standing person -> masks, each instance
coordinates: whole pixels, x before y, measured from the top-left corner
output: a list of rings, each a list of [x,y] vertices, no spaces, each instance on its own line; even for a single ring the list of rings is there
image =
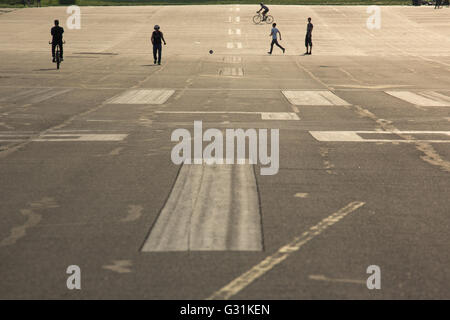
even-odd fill
[[[156,64],[158,59],[158,65],[162,64],[161,63],[162,45],[161,41],[163,41],[166,46],[166,42],[161,31],[158,30],[160,29],[159,25],[155,25],[154,28],[155,31],[153,31],[151,39],[152,45],[153,43],[153,48],[154,64]]]
[[[283,52],[283,55],[285,52],[285,48],[284,48],[278,43],[277,38],[277,34],[279,34],[280,36],[280,41],[282,40],[281,35],[280,31],[276,28],[276,23],[273,23],[272,26],[273,27],[271,31],[270,36],[272,36],[272,40],[270,49],[270,53],[269,51],[268,54],[272,54],[274,44],[278,46]]]
[[[41,0],[37,0],[37,7],[41,7]]]
[[[63,61],[63,36],[64,30],[63,28],[59,26],[59,20],[55,20],[54,22],[55,26],[51,28],[52,42],[52,52],[53,62],[56,62],[55,57],[55,49],[56,45],[59,45],[60,49],[60,53],[61,61]]]
[[[261,2],[260,5],[261,6],[260,10],[257,11],[257,13],[261,12],[263,10],[262,14],[263,16],[262,22],[263,20],[264,22],[267,18],[266,16],[269,10],[270,9]]]
[[[312,35],[313,25],[311,22],[311,18],[309,17],[308,19],[307,30],[305,38],[306,55],[311,55],[312,53]],[[308,45],[309,47],[309,53],[308,50]]]
[[[441,5],[441,0],[435,0],[435,8],[433,9],[439,9]]]

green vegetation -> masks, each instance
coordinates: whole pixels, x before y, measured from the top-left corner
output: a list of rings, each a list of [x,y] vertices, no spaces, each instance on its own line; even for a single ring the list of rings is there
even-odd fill
[[[262,0],[41,0],[41,6],[52,6],[76,4],[82,6],[111,6],[134,5],[197,5],[232,4],[253,4],[257,5]],[[267,0],[263,1],[268,5],[410,5],[412,0]],[[0,7],[23,7],[23,0],[0,0]],[[28,6],[36,6],[37,0],[24,0],[30,3]]]

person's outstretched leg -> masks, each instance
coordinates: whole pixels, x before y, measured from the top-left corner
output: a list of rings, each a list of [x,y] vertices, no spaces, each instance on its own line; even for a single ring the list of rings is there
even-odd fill
[[[285,48],[284,48],[279,44],[277,40],[274,40],[276,45],[283,51],[283,54],[285,52]]]

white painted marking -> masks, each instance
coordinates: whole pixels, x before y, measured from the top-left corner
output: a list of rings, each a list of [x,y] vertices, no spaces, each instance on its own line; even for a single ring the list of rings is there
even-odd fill
[[[330,278],[323,275],[311,275],[310,274],[309,279],[313,280],[322,281],[332,282],[347,283],[361,284],[366,285],[366,280],[348,279],[342,279]]]
[[[26,217],[26,221],[22,225],[18,226],[12,228],[9,236],[5,238],[0,241],[0,247],[7,246],[15,244],[18,240],[26,235],[28,229],[34,227],[39,224],[42,219],[42,213],[36,213],[42,210],[59,207],[59,206],[53,198],[45,197],[40,200],[36,202],[30,204],[29,208],[23,209],[20,210],[21,214]]]
[[[237,42],[236,45],[238,49],[242,49],[242,43],[241,42]]]
[[[400,142],[407,143],[422,142],[445,143],[450,143],[450,139],[445,139],[446,137],[450,137],[450,131],[397,131],[393,132],[385,131],[308,131],[315,139],[319,141],[342,142]],[[441,135],[443,139],[404,139],[396,134],[419,135]],[[365,138],[360,135],[369,135],[373,134],[375,138]],[[390,138],[387,136],[395,136],[395,138]],[[378,138],[383,135],[387,137]]]
[[[236,30],[230,29],[228,29],[228,34],[231,35],[235,35],[233,34],[237,35],[241,35],[241,30],[239,29],[234,29]]]
[[[395,97],[415,105],[420,106],[437,106],[446,107],[450,106],[450,97],[433,91],[424,91],[415,93],[408,91],[384,91],[388,94]]]
[[[307,193],[297,193],[293,196],[295,197],[300,198],[306,198],[310,195]]]
[[[124,218],[120,220],[123,222],[130,222],[138,220],[142,215],[142,213],[143,207],[140,205],[129,205],[128,208],[128,215]]]
[[[35,103],[39,103],[49,99],[60,95],[68,92],[72,90],[71,88],[62,89],[60,88],[30,88],[28,89],[23,89],[9,96],[4,96],[0,98],[0,101],[10,101],[12,102],[27,101],[31,104]]]
[[[229,16],[228,22],[232,22],[232,18],[233,17]]]
[[[236,29],[236,33],[237,35],[241,35],[241,30],[240,29]]]
[[[235,64],[240,63],[242,62],[242,58],[237,56],[228,56],[224,57],[224,62],[227,63],[233,63]]]
[[[227,48],[230,49],[231,49],[235,46],[234,45],[232,42],[228,42],[227,44]]]
[[[219,70],[219,74],[225,76],[243,76],[243,69],[241,68],[235,68],[225,67]]]
[[[240,17],[239,16],[235,18],[235,20],[238,24],[240,21]]]
[[[201,114],[205,115],[212,114],[235,114],[256,115],[260,115],[262,120],[301,120],[295,113],[281,112],[257,112],[249,111],[251,112],[241,111],[155,111],[155,113],[162,114]]]
[[[300,119],[296,113],[280,112],[262,112],[261,115],[262,120],[300,120]]]
[[[132,262],[129,260],[115,260],[112,265],[106,265],[101,268],[105,269],[119,273],[130,273],[131,271],[130,267],[132,266]]]
[[[342,106],[345,105],[350,105],[350,104],[337,96],[333,93],[329,91],[296,91],[284,90],[282,92],[291,104],[298,105],[319,105],[323,106],[334,105]]]
[[[288,244],[282,247],[276,252],[268,257],[258,264],[210,296],[207,300],[212,300],[217,299],[222,300],[226,300],[235,295],[259,278],[289,257],[293,253],[299,250],[308,242],[325,231],[328,228],[339,221],[350,213],[356,210],[365,204],[364,202],[351,202],[346,206],[331,215],[299,236],[295,238]]]
[[[36,142],[66,142],[68,141],[73,142],[77,142],[110,141],[121,141],[125,139],[129,134],[44,134],[37,138],[32,140]]]
[[[164,251],[222,251],[226,250],[245,251],[262,251],[262,243],[261,216],[260,218],[256,181],[252,165],[188,165],[184,164],[181,169],[171,193],[142,249],[143,252]]]
[[[107,103],[112,104],[162,104],[166,102],[169,98],[176,91],[165,89],[154,89],[150,90],[144,89],[138,90],[129,90],[119,95],[108,100]]]

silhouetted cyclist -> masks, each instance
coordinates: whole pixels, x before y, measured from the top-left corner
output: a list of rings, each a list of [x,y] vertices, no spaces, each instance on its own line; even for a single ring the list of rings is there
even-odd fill
[[[261,6],[260,10],[257,11],[257,13],[259,13],[263,10],[262,14],[263,16],[263,20],[261,21],[265,21],[267,17],[266,18],[267,13],[269,10],[270,9],[261,2],[260,5]]]
[[[163,41],[166,46],[166,42],[161,31],[159,31],[160,27],[159,25],[155,25],[154,28],[155,31],[153,31],[151,39],[152,45],[153,43],[153,48],[154,64],[156,64],[158,59],[158,64],[160,65],[161,63],[162,45],[161,41]]]
[[[59,20],[55,20],[54,22],[55,26],[51,28],[52,42],[52,52],[53,62],[56,62],[55,57],[55,49],[56,45],[59,45],[60,49],[60,53],[61,61],[63,61],[63,36],[64,30],[63,28],[59,26]]]

